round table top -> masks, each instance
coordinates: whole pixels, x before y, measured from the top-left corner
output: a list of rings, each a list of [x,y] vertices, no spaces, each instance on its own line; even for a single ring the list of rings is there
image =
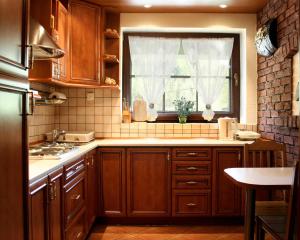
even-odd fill
[[[294,168],[290,167],[286,167],[284,168],[230,168],[223,170],[226,174],[233,182],[242,187],[257,189],[262,189],[260,188],[267,189],[265,188],[283,189],[290,188],[293,183],[294,175]]]

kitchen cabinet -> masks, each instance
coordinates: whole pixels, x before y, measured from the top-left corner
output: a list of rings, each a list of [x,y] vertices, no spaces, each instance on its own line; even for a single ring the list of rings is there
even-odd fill
[[[27,51],[28,21],[28,4],[29,4],[27,0],[7,0],[0,2],[0,31],[1,35],[0,42],[0,73],[9,74],[7,75],[18,77],[16,78],[26,79],[28,75],[27,68]]]
[[[29,80],[35,82],[47,83],[52,84],[59,84],[64,85],[69,79],[69,69],[68,65],[69,57],[69,16],[68,12],[66,8],[60,1],[56,0],[49,0],[45,1],[32,0],[31,9],[31,15],[40,22],[56,42],[59,46],[65,53],[63,57],[58,59],[40,60],[35,60],[32,67],[29,71]]]
[[[94,85],[100,85],[100,53],[101,49],[100,44],[100,28],[101,10],[99,6],[80,1],[72,1],[70,4],[69,30],[70,30],[70,69],[70,83]]]
[[[127,216],[133,216],[164,217],[170,216],[171,210],[171,152],[169,148],[128,148],[127,153]]]
[[[5,239],[22,240],[27,238],[28,230],[28,211],[27,207],[28,199],[28,163],[27,154],[28,150],[27,143],[27,130],[25,109],[26,103],[26,91],[23,92],[19,89],[14,91],[11,86],[7,91],[2,85],[0,88],[0,111],[1,115],[0,120],[0,189],[0,239]],[[2,5],[0,11],[2,15]]]
[[[211,168],[212,154],[212,149],[200,147],[196,148],[177,148],[172,148],[172,216],[179,217],[209,216],[211,216],[211,191],[212,183],[211,178],[212,172]]]
[[[48,213],[49,235],[49,240],[58,240],[63,239],[63,220],[62,197],[63,175],[63,169],[61,168],[49,174],[48,181],[48,193],[49,191],[48,207],[49,215]]]
[[[63,172],[61,168],[40,179],[34,183],[30,187],[29,208],[30,226],[30,232],[29,230],[31,240],[37,239],[38,240],[46,239],[53,240],[58,240],[63,239],[63,233],[62,210],[62,198],[61,194],[62,186],[62,174]]]
[[[87,222],[88,228],[89,230],[92,226],[95,220],[97,212],[97,200],[98,192],[97,183],[96,154],[96,150],[94,150],[87,154],[86,161],[88,162],[86,163],[87,167]]]
[[[242,148],[228,148],[214,148],[213,153],[213,198],[212,202],[213,202],[212,208],[213,212],[213,216],[241,216],[241,190],[238,186],[234,185],[230,179],[225,176],[224,171],[225,168],[239,167],[241,166]]]
[[[99,182],[99,189],[100,211],[100,215],[114,217],[126,216],[126,180],[125,176],[126,172],[125,165],[126,158],[125,153],[125,149],[121,148],[101,148],[99,151]]]
[[[29,206],[29,217],[30,221],[29,226],[29,235],[30,240],[48,240],[48,225],[47,227],[48,219],[48,180],[46,175],[45,177],[32,184],[30,187]]]

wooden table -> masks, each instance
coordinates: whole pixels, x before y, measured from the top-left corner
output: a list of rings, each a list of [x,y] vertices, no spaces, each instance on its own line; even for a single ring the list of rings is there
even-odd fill
[[[246,189],[246,206],[245,217],[244,240],[254,240],[255,213],[255,194],[256,190],[261,189],[289,189],[293,183],[294,168],[229,168],[224,170],[227,176],[236,184]]]

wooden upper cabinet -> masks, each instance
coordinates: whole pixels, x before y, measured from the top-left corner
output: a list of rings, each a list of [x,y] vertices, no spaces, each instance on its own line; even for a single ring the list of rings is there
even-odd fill
[[[125,150],[121,148],[104,148],[99,150],[99,174],[98,172],[99,180],[99,185],[100,189],[99,193],[99,201],[101,198],[101,202],[99,202],[100,212],[101,215],[110,216],[126,216],[126,196],[125,159]]]
[[[28,74],[26,70],[27,60],[27,56],[26,51],[27,51],[28,25],[28,0],[5,0],[0,2],[0,66],[0,72],[10,75],[19,77],[23,78],[27,78]]]
[[[100,7],[90,4],[82,2],[72,1],[70,5],[70,75],[70,82],[74,83],[87,84],[100,84],[100,20],[101,14]]]
[[[215,148],[213,151],[213,199],[212,212],[214,216],[241,216],[241,189],[233,183],[230,179],[226,177],[224,173],[224,169],[228,168],[239,167],[241,166],[242,150],[241,148],[225,148]]]
[[[65,53],[64,57],[57,59],[58,75],[58,79],[62,81],[67,81],[69,78],[68,56],[69,47],[68,20],[69,20],[68,16],[68,12],[67,10],[62,3],[58,2],[57,5],[57,33],[56,40],[61,49],[63,49]]]
[[[68,64],[69,52],[69,15],[67,10],[61,2],[57,0],[49,0],[43,1],[35,0],[31,0],[31,13],[32,17],[42,24],[42,25],[46,30],[51,35],[53,39],[65,53],[64,57],[58,59],[40,60],[35,60],[32,67],[29,72],[29,80],[39,82],[46,83],[50,83],[65,84],[69,79],[69,68]]]
[[[127,212],[128,216],[170,216],[171,208],[171,168],[170,149],[166,148],[131,148],[127,150]]]

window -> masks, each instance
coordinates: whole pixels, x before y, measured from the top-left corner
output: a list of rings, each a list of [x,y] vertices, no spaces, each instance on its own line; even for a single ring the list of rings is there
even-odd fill
[[[240,103],[239,88],[239,34],[175,33],[136,33],[124,33],[123,60],[123,96],[130,102],[131,106],[135,98],[140,95],[149,103],[149,98],[155,99],[155,108],[159,114],[158,121],[163,122],[168,122],[177,121],[177,115],[173,104],[174,100],[184,97],[189,100],[195,102],[193,112],[190,121],[203,121],[202,112],[205,108],[210,98],[214,98],[211,105],[212,109],[216,113],[215,118],[222,116],[239,117],[239,107]],[[206,49],[208,49],[212,41],[223,41],[223,39],[233,42],[229,57],[229,64],[222,68],[222,84],[213,84],[214,71],[219,73],[220,69],[210,68],[216,65],[223,60],[221,56],[215,57],[217,62],[208,64]],[[196,51],[193,44],[194,42],[200,46],[198,57],[201,64],[192,64],[193,55]]]

